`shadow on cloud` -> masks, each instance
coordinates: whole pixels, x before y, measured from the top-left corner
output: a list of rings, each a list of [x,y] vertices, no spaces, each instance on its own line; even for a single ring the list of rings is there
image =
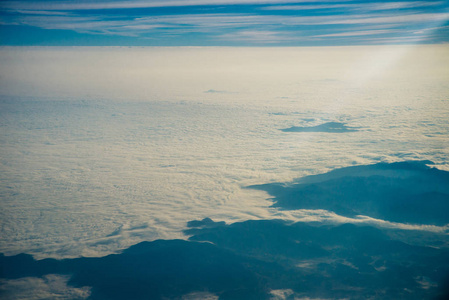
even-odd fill
[[[429,167],[430,161],[407,161],[396,163],[381,163],[373,165],[348,167],[339,169],[323,174],[305,177],[289,184],[275,183],[256,185],[249,187],[266,191],[273,196],[274,202],[273,206],[284,209],[325,209],[347,217],[362,215],[394,222],[435,225],[449,224],[449,172]]]
[[[280,220],[247,221],[228,225],[222,222],[216,223],[209,219],[190,222],[186,233],[192,236],[189,241],[177,240],[161,240],[137,244],[119,254],[115,254],[100,258],[82,258],[58,260],[48,259],[37,261],[25,254],[10,257],[0,256],[1,279],[15,279],[25,277],[41,277],[51,274],[71,275],[68,285],[72,288],[90,288],[90,299],[179,299],[186,295],[194,293],[208,293],[223,299],[269,299],[275,291],[289,291],[299,297],[343,298],[360,299],[379,297],[383,299],[428,299],[440,295],[441,288],[438,284],[449,271],[449,249],[415,246],[391,239],[381,230],[371,227],[363,227],[350,224],[335,226],[323,226],[318,224],[290,223]]]
[[[193,296],[226,299],[268,299],[281,295],[286,299],[300,298],[401,299],[444,299],[448,297],[449,247],[442,242],[440,247],[430,246],[424,242],[419,245],[392,238],[391,230],[351,224],[327,225],[318,222],[294,223],[282,220],[256,220],[229,224],[206,219],[189,221],[185,233],[190,240],[159,240],[137,244],[120,253],[98,258],[54,259],[35,260],[29,255],[23,254],[7,257],[0,254],[0,278],[2,282],[10,282],[22,278],[46,278],[51,274],[71,277],[67,282],[68,289],[90,292],[89,299],[180,299]],[[327,209],[349,216],[360,214],[400,221],[444,224],[447,220],[449,173],[428,167],[429,161],[419,161],[343,168],[324,174],[302,178],[291,184],[267,184],[253,187],[267,191],[275,197],[275,205],[284,209],[307,208]],[[400,235],[413,235],[412,231],[403,230]]]
[[[354,132],[359,130],[355,127],[350,127],[345,125],[345,123],[333,122],[328,122],[323,124],[315,126],[305,127],[301,127],[293,126],[289,128],[281,129],[281,131],[286,132],[318,132],[337,133]]]

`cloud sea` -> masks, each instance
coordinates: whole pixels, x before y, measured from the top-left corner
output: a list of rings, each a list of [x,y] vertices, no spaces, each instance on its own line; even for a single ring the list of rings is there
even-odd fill
[[[441,295],[449,268],[448,207],[449,159],[449,49],[448,45],[419,45],[280,48],[182,47],[0,47],[0,203],[1,295],[7,299],[143,299],[181,298],[186,299],[399,299],[427,299]]]

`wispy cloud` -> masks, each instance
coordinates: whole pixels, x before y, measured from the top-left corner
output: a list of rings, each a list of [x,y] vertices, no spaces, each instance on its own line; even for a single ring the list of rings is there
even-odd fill
[[[427,14],[426,13],[422,14],[396,15],[394,16],[354,16],[350,19],[343,19],[318,22],[316,23],[323,24],[363,24],[386,23],[391,23],[428,22],[443,22],[449,20],[449,13],[437,13]]]
[[[423,42],[432,38],[432,36],[430,35],[412,35],[408,36],[404,36],[384,37],[377,37],[364,40],[366,44],[389,44],[394,42],[396,44],[403,44],[418,43]]]
[[[407,224],[405,223],[393,222],[362,215],[358,215],[352,218],[339,215],[333,212],[321,209],[312,210],[310,209],[299,209],[301,210],[282,211],[278,212],[277,216],[282,216],[283,219],[290,220],[297,222],[317,222],[333,224],[338,223],[342,224],[346,223],[371,225],[382,228],[386,228],[406,230],[425,231],[439,233],[447,233],[449,229],[449,225],[440,226],[432,225]]]
[[[78,1],[74,2],[68,1],[31,1],[27,2],[21,1],[4,1],[2,5],[5,8],[35,9],[56,10],[84,10],[101,9],[140,8],[163,7],[193,6],[222,5],[260,5],[264,4],[303,3],[309,3],[322,2],[319,0],[303,0],[299,1],[295,0],[187,0],[156,0],[154,1],[101,1],[97,2],[87,1]],[[325,2],[341,2],[350,1],[352,0],[329,0]]]
[[[414,8],[419,8],[433,6],[437,6],[445,3],[442,1],[412,1],[410,2],[382,2],[360,3],[347,3],[325,4],[319,4],[317,5],[313,4],[281,5],[272,5],[263,7],[260,9],[267,10],[301,10],[340,9],[347,9],[356,11],[360,10],[365,11],[397,10],[399,9]]]
[[[35,10],[17,10],[17,14],[18,13],[25,15],[68,15],[71,13],[58,11],[53,11]]]
[[[394,10],[408,8],[420,8],[424,7],[435,6],[445,4],[445,2],[443,1],[412,1],[410,2],[393,2],[373,3],[369,3],[361,4],[360,3],[359,8],[367,9],[375,11],[376,10]]]
[[[377,35],[382,34],[396,32],[392,30],[369,30],[367,31],[356,31],[337,33],[331,34],[317,35],[313,37],[339,37],[356,36],[373,35]]]
[[[172,39],[170,43],[179,43],[174,39],[184,34],[189,34],[189,40],[184,39],[183,45],[226,43],[230,42],[243,45],[260,44],[294,45],[300,41],[311,41],[317,38],[321,41],[338,39],[342,41],[344,37],[351,44],[357,44],[362,36],[387,35],[392,33],[408,35],[411,25],[417,31],[444,26],[449,20],[449,11],[443,1],[400,1],[368,3],[346,0],[325,1],[313,0],[298,1],[290,0],[232,0],[228,1],[194,0],[185,1],[177,0],[158,1],[102,1],[98,2],[82,1],[75,2],[65,1],[5,1],[1,3],[0,22],[5,25],[30,26],[47,30],[52,29],[70,30],[82,34],[97,34],[133,37],[138,41],[149,40],[162,44]],[[434,36],[435,41],[443,42],[449,39],[444,35]],[[380,27],[368,29],[362,27]]]
[[[353,6],[349,4],[321,4],[319,5],[281,5],[265,6],[260,9],[265,10],[275,10],[273,11],[280,10],[289,10],[293,11],[298,10],[296,11],[303,10],[311,10],[330,9],[349,8]]]
[[[415,34],[426,34],[430,32],[442,29],[449,29],[449,25],[447,26],[432,27],[420,29],[416,31],[412,32]]]
[[[291,36],[284,32],[270,31],[247,31],[239,31],[232,33],[224,34],[217,37],[218,39],[234,41],[242,41],[246,42],[249,41],[255,43],[275,43],[295,39]]]
[[[134,30],[144,30],[167,26],[193,26],[200,31],[205,28],[209,29],[214,28],[236,28],[258,26],[270,26],[278,28],[285,26],[308,25],[368,24],[388,24],[395,25],[402,23],[436,22],[449,20],[449,13],[441,13],[437,14],[419,14],[396,16],[366,15],[353,15],[349,20],[345,15],[335,16],[307,16],[303,17],[291,16],[264,16],[237,14],[214,14],[192,15],[169,15],[154,17],[146,17],[127,19],[122,19],[115,17],[109,17],[103,18],[95,16],[62,16],[58,15],[42,16],[24,16],[10,19],[16,22],[19,21],[24,24],[50,29],[60,29],[85,30],[89,29],[96,30],[102,29],[107,30],[118,27],[123,31]],[[249,30],[244,32],[259,32],[272,33],[275,31],[259,30]],[[374,32],[371,34],[387,33],[387,30]],[[319,36],[338,36],[335,34],[323,34]],[[355,36],[360,34],[348,34],[348,36]]]

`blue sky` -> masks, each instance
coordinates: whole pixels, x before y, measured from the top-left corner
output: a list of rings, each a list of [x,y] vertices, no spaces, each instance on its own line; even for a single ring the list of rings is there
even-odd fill
[[[386,0],[369,1],[347,0],[306,0],[302,1],[284,0],[161,0],[141,1],[137,0],[121,1],[104,0],[102,1],[0,1],[0,45],[49,45],[72,46],[318,46],[392,44],[445,43],[449,42],[449,2],[445,0],[414,1]]]

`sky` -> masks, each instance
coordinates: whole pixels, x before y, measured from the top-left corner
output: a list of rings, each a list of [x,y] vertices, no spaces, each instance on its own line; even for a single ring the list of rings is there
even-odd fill
[[[327,46],[395,44],[440,44],[449,42],[449,2],[444,0],[415,1],[387,0],[368,1],[350,0],[306,0],[302,1],[288,0],[159,0],[142,1],[136,0],[122,1],[105,0],[97,1],[45,1],[0,1],[0,45],[43,46]]]

